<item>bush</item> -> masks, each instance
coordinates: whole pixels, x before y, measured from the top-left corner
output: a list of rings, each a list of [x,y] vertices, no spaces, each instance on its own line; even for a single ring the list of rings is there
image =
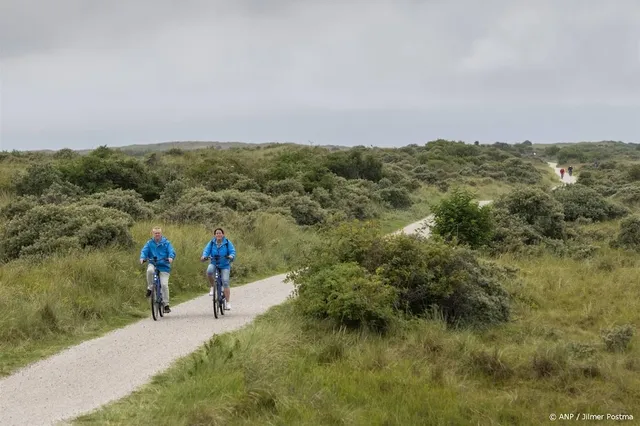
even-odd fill
[[[323,222],[326,216],[326,212],[322,208],[319,203],[315,201],[308,196],[301,196],[294,193],[290,193],[281,196],[276,199],[275,204],[281,207],[286,207],[290,209],[291,215],[299,225],[312,225]]]
[[[615,247],[620,247],[636,251],[640,251],[640,216],[634,215],[626,218],[621,221],[618,234],[611,244]]]
[[[402,234],[385,238],[379,229],[371,224],[350,222],[326,232],[322,244],[313,248],[303,263],[289,277],[294,283],[300,294],[308,294],[296,301],[305,313],[320,312],[326,316],[326,295],[337,288],[347,288],[349,292],[363,293],[345,296],[353,305],[355,311],[349,315],[345,313],[346,305],[341,305],[340,316],[358,318],[362,316],[361,305],[352,301],[373,300],[369,292],[376,287],[384,294],[369,308],[379,313],[383,302],[388,302],[387,288],[395,289],[394,305],[397,312],[413,316],[433,317],[434,313],[445,318],[449,324],[464,326],[484,326],[505,321],[510,317],[509,297],[502,285],[508,274],[494,264],[479,261],[471,250],[450,246],[441,241]],[[339,278],[332,278],[331,284],[326,284],[328,276],[341,273],[349,277],[346,281],[353,280],[359,285],[336,284]],[[362,284],[365,279],[371,284]]]
[[[61,183],[62,181],[62,173],[49,163],[38,163],[28,167],[26,174],[19,176],[15,185],[15,190],[18,195],[34,195],[39,196],[49,188],[54,182]]]
[[[129,247],[134,243],[129,228],[134,224],[131,216],[118,210],[92,205],[44,205],[34,207],[23,215],[14,218],[7,225],[2,236],[3,244],[0,253],[0,259],[6,261],[24,256],[33,255],[46,257],[57,251],[64,251],[89,247],[103,247],[114,244]]]
[[[391,187],[382,188],[378,192],[379,196],[393,208],[398,209],[404,209],[408,208],[412,205],[412,201],[409,194],[408,190],[404,188],[391,186]]]
[[[217,193],[212,192],[200,186],[186,190],[174,205],[164,210],[162,217],[169,221],[180,223],[189,223],[193,222],[206,223],[219,223],[224,221],[224,219],[232,210],[223,206],[224,198]]]
[[[615,327],[611,329],[603,329],[601,332],[601,337],[607,350],[611,352],[621,352],[626,350],[633,336],[634,332],[632,325],[628,324]]]
[[[126,213],[136,220],[150,219],[153,214],[153,210],[149,207],[140,194],[133,190],[114,189],[99,193],[94,194],[80,202],[82,204],[92,204],[115,209]]]
[[[371,248],[366,263],[369,270],[376,269],[383,282],[399,289],[398,306],[405,312],[415,316],[432,316],[435,312],[438,316],[442,315],[448,323],[463,326],[483,326],[500,323],[508,320],[510,314],[509,297],[502,285],[508,274],[493,263],[482,263],[471,250],[460,247],[453,247],[435,239],[426,240],[415,236],[400,235],[389,238],[384,244],[374,244]]]
[[[274,196],[295,192],[302,195],[305,191],[302,183],[292,178],[282,180],[278,181],[271,181],[267,183],[266,188],[266,193]]]
[[[493,231],[493,223],[490,216],[490,207],[486,206],[480,207],[477,202],[473,201],[473,195],[466,191],[458,189],[454,189],[449,197],[445,198],[438,204],[433,207],[434,217],[434,224],[432,228],[433,233],[442,237],[447,241],[451,241],[455,237],[460,243],[467,244],[474,248],[487,244],[491,239]]]
[[[363,268],[356,263],[351,262],[328,266],[311,275],[300,277],[297,282],[297,293],[296,306],[303,314],[320,319],[328,318],[337,324],[352,328],[365,327],[380,331],[386,330],[393,316],[392,305],[395,299],[395,294],[393,288],[380,282],[379,278],[370,274]]]
[[[565,228],[564,215],[562,205],[547,192],[535,187],[521,187],[498,198],[494,203],[494,207],[497,219],[503,219],[503,221],[497,220],[499,226],[504,226],[509,229],[509,222],[514,223],[526,224],[531,227],[530,229],[541,236],[556,239],[563,239],[565,235]],[[505,223],[506,218],[513,219]],[[500,214],[499,210],[503,210]]]
[[[574,221],[581,217],[598,221],[602,221],[623,216],[629,213],[628,209],[613,203],[607,200],[595,190],[577,183],[557,188],[553,193],[554,198],[559,201],[563,208],[564,216],[564,220],[569,221]]]

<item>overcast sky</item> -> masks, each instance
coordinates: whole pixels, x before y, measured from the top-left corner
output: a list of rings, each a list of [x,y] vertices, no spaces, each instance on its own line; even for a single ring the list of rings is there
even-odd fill
[[[84,148],[181,140],[245,141],[250,142],[283,141],[323,144],[399,146],[442,138],[482,142],[530,140],[540,142],[613,139],[640,143],[640,0],[413,0],[199,0],[0,0],[0,149]]]

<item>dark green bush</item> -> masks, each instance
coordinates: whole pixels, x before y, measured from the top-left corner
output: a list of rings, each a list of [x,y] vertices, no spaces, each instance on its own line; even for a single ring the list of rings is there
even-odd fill
[[[467,191],[461,190],[456,188],[452,192],[450,196],[445,198],[432,208],[434,216],[434,224],[431,230],[434,234],[439,235],[447,241],[451,241],[454,238],[462,244],[469,244],[473,249],[488,243],[491,239],[493,231],[493,223],[491,219],[491,207],[487,205],[480,207],[478,203],[473,200],[473,195]]]
[[[135,191],[131,190],[114,189],[99,193],[94,194],[82,200],[79,204],[92,204],[115,209],[126,213],[136,220],[142,220],[151,218],[153,214],[153,210],[149,207],[140,194]]]
[[[625,248],[631,250],[640,251],[640,216],[632,215],[622,220],[619,227],[619,231],[616,237],[612,242],[612,246]]]
[[[581,217],[598,221],[613,219],[623,216],[629,213],[628,209],[622,206],[613,203],[606,199],[596,191],[586,186],[577,183],[560,187],[553,191],[553,197],[562,204],[564,215],[564,220],[569,221],[574,221]]]
[[[183,193],[174,205],[166,208],[162,212],[162,217],[169,221],[180,223],[191,223],[195,222],[202,223],[220,223],[232,210],[223,206],[224,198],[217,193],[212,192],[200,186],[186,190]]]
[[[378,191],[380,198],[390,205],[392,208],[399,209],[405,209],[410,207],[413,203],[408,190],[404,188],[392,186],[383,188]]]
[[[329,265],[312,275],[301,275],[296,282],[297,295],[296,306],[304,314],[316,319],[329,319],[339,325],[343,325],[351,328],[366,327],[380,331],[385,331],[393,317],[392,307],[396,296],[393,288],[380,282],[379,278],[370,274],[363,268],[356,263],[340,263],[335,265]]]
[[[102,247],[114,244],[130,247],[134,242],[128,229],[134,224],[131,216],[118,210],[92,205],[55,205],[51,204],[34,207],[22,215],[13,218],[7,225],[2,236],[3,243],[0,252],[0,259],[6,261],[25,256],[34,255],[46,257],[60,250],[79,249],[89,247]]]
[[[289,208],[292,216],[298,225],[313,225],[322,222],[326,216],[326,211],[321,207],[319,203],[315,201],[308,196],[301,196],[295,193],[283,194],[275,200],[275,205],[277,206]]]
[[[382,235],[380,229],[369,223],[352,222],[339,225],[325,234],[321,245],[313,248],[307,258],[294,273],[289,275],[299,292],[315,296],[298,298],[296,302],[306,313],[326,310],[326,277],[330,274],[350,273],[349,277],[359,283],[358,286],[347,286],[349,292],[356,291],[364,294],[344,297],[349,300],[370,300],[369,289],[377,287],[386,294],[382,301],[387,301],[385,286],[395,289],[394,305],[397,313],[401,312],[413,316],[431,317],[434,313],[445,318],[448,323],[464,326],[484,326],[505,321],[509,318],[509,298],[502,285],[509,275],[494,264],[481,262],[471,250],[450,246],[440,241],[405,235],[386,237]],[[361,316],[361,305],[355,304],[353,317]],[[334,280],[330,287],[331,292],[340,287]],[[382,308],[380,304],[370,307],[377,312]],[[345,312],[342,304],[341,316],[350,317]],[[365,279],[371,282],[370,287],[362,284]],[[367,273],[361,272],[362,267]]]
[[[54,183],[63,183],[62,175],[59,170],[54,167],[51,163],[37,163],[28,167],[26,172],[18,177],[15,186],[16,193],[19,195],[34,195],[38,196],[42,194]]]
[[[305,190],[301,182],[291,178],[278,181],[271,181],[266,184],[266,193],[272,195],[276,196],[293,192],[295,192],[301,195],[305,194]]]
[[[565,238],[565,228],[564,215],[562,205],[547,192],[535,187],[520,187],[498,198],[494,203],[494,208],[497,217],[499,215],[498,210],[502,210],[505,212],[498,217],[506,218],[510,216],[519,218],[516,221],[529,225],[538,233],[544,237],[559,239]],[[505,226],[503,222],[497,226]]]

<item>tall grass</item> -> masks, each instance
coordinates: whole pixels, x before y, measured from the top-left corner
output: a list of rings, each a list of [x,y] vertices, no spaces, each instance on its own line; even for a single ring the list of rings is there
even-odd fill
[[[523,425],[547,423],[550,413],[581,412],[635,415],[640,402],[640,346],[634,336],[624,351],[608,352],[601,336],[601,329],[626,324],[640,327],[640,302],[637,285],[640,275],[634,256],[608,249],[599,258],[584,262],[557,258],[551,255],[528,259],[505,256],[500,262],[521,268],[523,283],[510,285],[515,298],[515,320],[503,326],[482,332],[448,330],[441,321],[417,321],[397,324],[387,338],[365,332],[347,332],[297,317],[290,303],[274,308],[243,330],[215,337],[195,354],[184,358],[140,391],[93,414],[81,417],[77,423],[186,425],[195,424],[285,424],[308,425],[341,424],[369,425],[384,424],[478,424]]]
[[[140,249],[150,236],[150,231],[157,222],[140,222],[131,229],[137,246],[129,251],[114,249],[76,253],[70,256],[54,255],[43,260],[21,259],[4,265],[0,270],[0,374],[5,375],[28,362],[57,351],[67,345],[117,327],[147,315],[147,302],[144,296],[146,285],[144,273],[146,267],[138,263]],[[294,260],[316,236],[312,233],[304,231],[292,222],[279,215],[260,214],[251,217],[238,217],[225,226],[225,232],[237,248],[238,256],[233,268],[232,286],[287,270],[288,261]],[[210,230],[201,226],[169,225],[163,227],[164,236],[170,239],[176,250],[177,256],[170,279],[171,305],[208,291],[204,271],[206,266],[199,261],[202,250],[212,235]]]

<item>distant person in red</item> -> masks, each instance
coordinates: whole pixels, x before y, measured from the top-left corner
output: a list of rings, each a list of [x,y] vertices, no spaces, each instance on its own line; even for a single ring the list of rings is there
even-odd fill
[[[565,173],[565,169],[563,168],[561,168],[560,171],[561,179],[563,179]]]

